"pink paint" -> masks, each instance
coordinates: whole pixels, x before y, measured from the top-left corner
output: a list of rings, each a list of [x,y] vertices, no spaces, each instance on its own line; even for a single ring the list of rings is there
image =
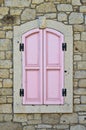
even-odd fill
[[[23,74],[22,82],[25,93],[23,99],[23,104],[63,104],[62,89],[64,86],[64,63],[63,65],[64,59],[64,52],[62,51],[63,35],[60,33],[54,30],[50,29],[46,29],[42,30],[38,29],[34,29],[26,33],[22,36],[22,41],[24,44],[24,52],[22,52],[23,60]]]

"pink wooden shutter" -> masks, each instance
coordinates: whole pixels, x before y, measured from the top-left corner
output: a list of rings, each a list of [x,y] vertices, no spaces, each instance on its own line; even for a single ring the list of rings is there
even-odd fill
[[[42,76],[42,31],[38,29],[35,29],[26,33],[22,36],[22,40],[24,44],[23,61],[23,78],[22,85],[23,83],[24,93],[23,104],[42,104],[42,81],[43,83]]]
[[[62,83],[64,83],[63,78],[64,80],[63,75],[63,69],[64,71],[63,64],[63,59],[64,61],[63,56],[62,46],[63,40],[63,35],[60,33],[54,30],[50,29],[45,29],[44,32],[44,104],[63,104],[62,89],[64,84]]]

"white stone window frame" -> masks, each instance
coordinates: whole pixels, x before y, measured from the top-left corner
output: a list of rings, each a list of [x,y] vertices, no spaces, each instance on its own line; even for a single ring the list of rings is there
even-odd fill
[[[64,82],[65,80],[64,86],[67,90],[67,96],[64,97],[64,104],[62,105],[33,105],[35,106],[29,105],[23,105],[22,97],[20,97],[19,92],[22,87],[22,53],[23,52],[19,51],[19,43],[22,43],[22,34],[23,34],[33,29],[39,28],[39,24],[38,20],[34,20],[23,24],[19,26],[14,26],[14,31],[13,48],[13,54],[14,72],[14,77],[13,96],[14,101],[13,103],[14,113],[72,113],[73,109],[73,33],[72,26],[70,25],[66,25],[60,22],[59,22],[52,20],[46,20],[46,26],[47,28],[51,28],[60,32],[64,35],[64,42],[67,43],[67,51],[63,52],[65,53],[65,59],[64,70],[68,71],[65,73],[64,71]]]

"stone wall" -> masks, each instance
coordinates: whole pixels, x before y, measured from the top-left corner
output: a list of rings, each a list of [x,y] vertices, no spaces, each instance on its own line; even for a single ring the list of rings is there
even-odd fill
[[[0,0],[0,130],[41,130],[39,129],[46,130],[86,130],[86,0],[33,0]],[[74,102],[73,109],[73,113],[69,114],[61,114],[63,113],[57,114],[14,114],[13,111],[13,58],[13,26],[22,24],[37,18],[38,16],[42,16],[43,14],[48,19],[56,20],[62,22],[67,25],[72,25],[73,30],[74,52],[74,79],[73,77],[74,91],[73,95]]]

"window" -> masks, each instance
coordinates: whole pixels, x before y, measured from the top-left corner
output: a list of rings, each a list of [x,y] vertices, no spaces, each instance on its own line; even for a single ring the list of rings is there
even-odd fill
[[[73,101],[72,103],[73,90],[72,92],[73,85],[72,81],[73,65],[72,61],[73,57],[73,42],[72,31],[72,27],[55,21],[50,20],[46,20],[47,25],[45,29],[39,29],[37,20],[35,20],[24,24],[20,26],[15,26],[14,29],[14,113],[48,113],[53,112],[53,113],[57,112],[68,113],[72,112]],[[66,43],[67,45],[67,51],[63,51],[62,48],[62,43]],[[64,98],[62,95],[62,90],[64,87],[67,91],[67,94]],[[23,43],[24,47],[24,51],[19,51],[20,42],[21,43]],[[22,98],[19,94],[19,93],[21,89],[23,90],[24,88],[24,95]]]

